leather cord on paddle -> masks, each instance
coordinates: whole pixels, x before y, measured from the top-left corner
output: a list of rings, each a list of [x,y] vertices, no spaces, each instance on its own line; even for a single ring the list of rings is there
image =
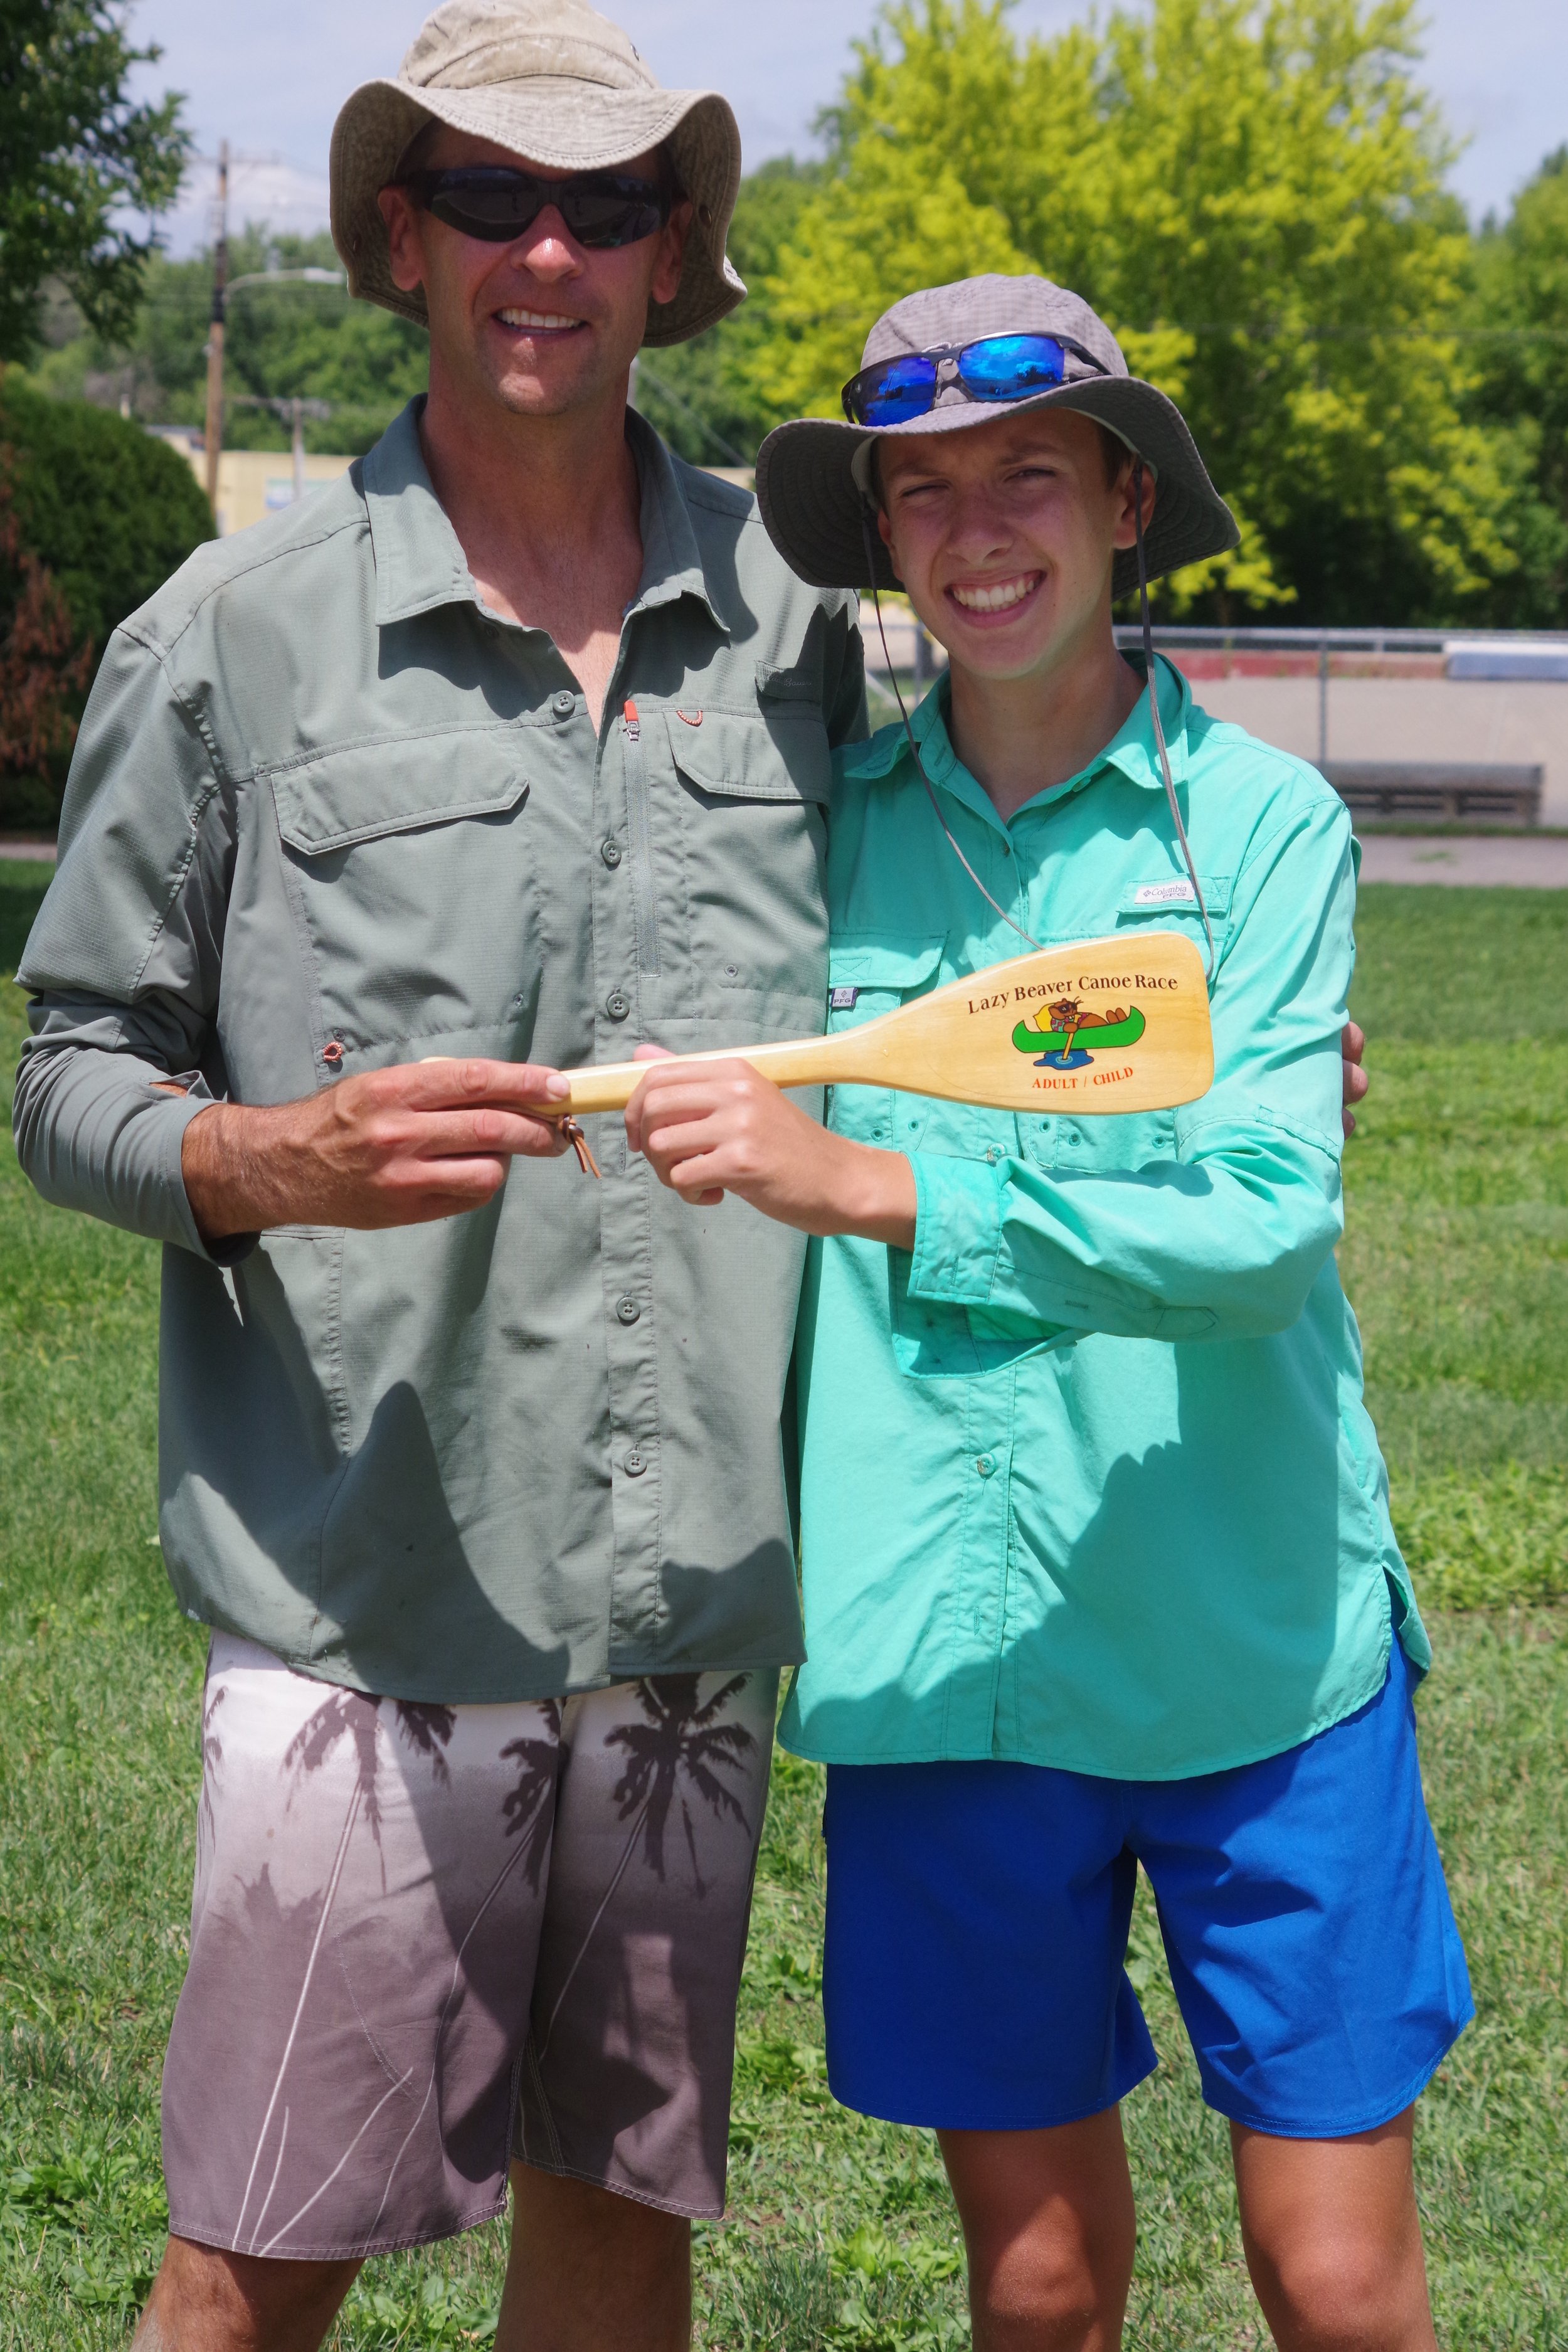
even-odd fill
[[[602,1171],[593,1153],[580,1122],[574,1117],[568,1115],[558,1120],[559,1131],[574,1149],[581,1171],[596,1179],[602,1179]]]

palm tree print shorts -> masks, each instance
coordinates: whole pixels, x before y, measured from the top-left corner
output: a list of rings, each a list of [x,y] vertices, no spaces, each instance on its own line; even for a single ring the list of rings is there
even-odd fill
[[[437,2239],[487,2221],[504,2207],[509,2155],[683,2215],[722,2211],[736,2002],[772,1744],[776,1675],[672,1675],[557,1701],[446,1707],[378,1699],[299,1675],[262,1648],[220,1633],[212,1642],[204,1707],[204,1765],[189,1968],[175,2014],[163,2079],[163,2151],[173,2232],[198,2242],[258,2256],[318,2260],[362,2256]]]

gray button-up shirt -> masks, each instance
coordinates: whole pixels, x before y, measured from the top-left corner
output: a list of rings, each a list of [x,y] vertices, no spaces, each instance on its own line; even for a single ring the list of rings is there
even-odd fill
[[[860,646],[852,598],[805,588],[775,557],[749,497],[681,464],[633,416],[646,564],[598,734],[552,639],[487,613],[424,467],[413,409],[342,481],[285,517],[200,551],[110,642],[83,722],[62,820],[60,864],[18,975],[36,1001],[14,1113],[21,1161],[45,1196],[164,1241],[161,1415],[162,1538],[176,1591],[187,1609],[331,1681],[448,1703],[545,1696],[648,1673],[785,1663],[802,1654],[780,1425],[804,1243],[736,1202],[693,1213],[628,1157],[619,1118],[589,1122],[603,1185],[565,1160],[519,1163],[486,1210],[376,1234],[302,1225],[205,1250],[179,1173],[183,1129],[207,1099],[280,1103],[359,1071],[447,1053],[574,1065],[626,1057],[641,1038],[690,1050],[812,1032],[825,1022],[827,948],[822,878],[831,746],[865,731]]]

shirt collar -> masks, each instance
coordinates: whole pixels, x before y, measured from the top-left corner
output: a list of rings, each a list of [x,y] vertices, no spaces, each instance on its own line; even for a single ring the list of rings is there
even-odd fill
[[[1082,789],[1107,767],[1114,767],[1131,782],[1163,793],[1163,787],[1147,693],[1143,693],[1116,736],[1079,773],[1025,803],[1016,814],[1052,804]],[[910,716],[910,727],[932,785],[949,792],[996,823],[1001,823],[988,795],[959,761],[948,733],[949,680],[941,677]],[[1188,765],[1188,722],[1193,705],[1190,685],[1183,672],[1158,654],[1160,709],[1173,781],[1184,782]],[[887,778],[909,754],[902,721],[882,728],[867,742],[841,754],[844,774],[858,781],[875,782]],[[1142,655],[1129,656],[1133,667],[1144,675]]]
[[[425,402],[421,394],[405,407],[363,461],[362,478],[375,563],[377,626],[407,620],[448,603],[479,604],[479,593],[452,526],[436,494],[423,456],[418,426]],[[644,564],[638,592],[627,612],[650,609],[689,595],[697,598],[726,635],[731,629],[710,591],[694,527],[673,461],[659,437],[635,411],[628,411],[626,431],[638,466]]]

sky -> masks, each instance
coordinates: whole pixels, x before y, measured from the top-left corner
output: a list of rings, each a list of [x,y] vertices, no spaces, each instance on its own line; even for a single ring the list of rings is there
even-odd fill
[[[326,223],[326,160],[332,121],[341,100],[359,80],[393,71],[425,12],[419,0],[135,0],[131,25],[137,40],[161,43],[164,58],[142,76],[147,88],[183,89],[200,152],[210,158],[224,135],[240,158],[230,184],[233,221],[268,219],[276,229],[306,231]],[[784,152],[809,152],[813,114],[834,93],[847,61],[849,40],[871,24],[875,0],[611,0],[608,5],[664,84],[721,88],[737,110],[748,165]],[[1568,142],[1568,10],[1560,0],[1426,0],[1426,79],[1467,146],[1454,182],[1475,217],[1500,209],[1545,153]],[[164,230],[174,251],[189,251],[206,238],[213,173],[198,165]],[[1085,0],[1019,0],[1015,20],[1020,28],[1052,31],[1088,13]]]

